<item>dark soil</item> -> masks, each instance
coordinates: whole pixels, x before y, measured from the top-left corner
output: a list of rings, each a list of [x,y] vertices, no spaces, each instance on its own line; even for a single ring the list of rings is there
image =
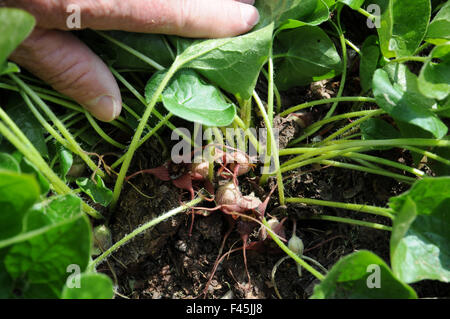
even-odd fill
[[[164,222],[140,235],[117,251],[108,261],[100,266],[99,270],[109,274],[117,281],[118,291],[125,298],[201,298],[218,255],[222,240],[229,227],[226,217],[223,213],[216,211],[205,217],[196,215],[192,235],[188,236],[192,215],[181,214]],[[389,225],[389,220],[382,217],[330,208],[295,204],[279,210],[275,192],[267,213],[280,219],[287,217],[284,227],[288,239],[291,235],[293,221],[297,220],[297,234],[305,243],[305,255],[315,259],[329,270],[340,258],[357,250],[366,249],[372,251],[389,263],[389,232],[344,224],[323,221],[305,220],[308,216],[319,214],[347,217]],[[381,206],[385,207],[389,197],[398,195],[409,187],[390,178],[334,168],[320,168],[308,167],[305,171],[296,173],[285,179],[286,197],[303,197]],[[245,270],[242,250],[233,253],[221,263],[208,287],[207,298],[277,298],[271,278],[272,270],[277,261],[285,255],[271,241],[267,241],[264,249],[259,251],[247,250],[248,269],[252,280],[249,284]],[[149,220],[180,205],[181,200],[189,200],[188,194],[184,194],[169,182],[162,182],[150,175],[141,175],[132,180],[134,185],[152,199],[144,197],[128,184],[124,189],[120,206],[110,221],[114,242]],[[317,281],[304,269],[302,277],[298,276],[295,263],[289,258],[278,267],[275,280],[282,298],[309,298]],[[136,156],[131,171],[161,165],[163,160],[155,150],[155,145],[147,143]],[[420,297],[449,297],[450,293],[448,285],[430,281],[413,285]],[[269,192],[272,181],[264,191],[255,187],[255,181],[248,177],[240,179],[242,191],[248,193]],[[223,253],[243,245],[235,228],[227,241]],[[382,156],[393,159],[404,156],[403,161],[411,160],[401,152],[385,151]]]
[[[191,237],[189,231],[192,216],[185,213],[170,219],[149,230],[121,248],[110,258],[98,268],[104,272],[115,278],[119,293],[118,298],[196,298],[201,297],[210,276],[224,236],[230,227],[226,217],[221,211],[214,211],[208,217],[196,216]],[[309,216],[322,214],[345,217],[389,225],[390,219],[371,215],[318,206],[290,205],[285,209],[279,209],[275,192],[266,213],[280,219],[287,218],[284,227],[286,238],[290,238],[294,221],[297,221],[297,235],[301,237],[305,245],[305,255],[316,260],[329,269],[341,258],[357,250],[370,250],[382,258],[389,264],[389,232],[339,223],[304,219]],[[285,177],[285,192],[288,197],[303,197],[386,207],[389,198],[405,191],[409,186],[387,177],[330,167],[308,166]],[[268,239],[262,250],[247,250],[248,269],[251,279],[249,283],[245,270],[242,250],[230,254],[219,266],[207,289],[207,298],[277,298],[271,278],[272,269],[279,259],[286,256]],[[189,196],[173,186],[170,182],[162,182],[150,175],[140,175],[131,181],[139,190],[153,198],[149,199],[139,194],[131,185],[126,185],[122,193],[120,205],[110,220],[114,243],[142,224],[188,200]],[[282,297],[303,299],[310,297],[317,280],[304,269],[300,278],[295,263],[289,258],[278,267],[275,282]],[[291,106],[308,101],[336,96],[340,83],[338,77],[332,80],[315,83],[308,87],[296,88],[282,94],[283,106]],[[136,154],[130,172],[160,166],[165,160],[154,141],[149,141]],[[449,285],[434,281],[425,281],[412,285],[421,298],[434,297],[450,297]],[[359,95],[358,60],[353,51],[349,51],[350,67],[344,96]],[[277,118],[275,121],[280,129],[281,148],[302,129],[292,120],[288,121]],[[258,196],[268,194],[275,181],[269,182],[265,189],[258,189],[255,178],[245,177],[239,180],[242,191],[246,194],[253,192]],[[375,155],[412,165],[412,160],[408,153],[394,149],[387,151],[374,151]],[[307,122],[313,122],[323,117],[330,105],[313,107],[307,115]],[[235,228],[227,240],[222,254],[243,244]],[[360,46],[370,31],[363,31],[354,33],[346,33],[346,37]],[[330,133],[349,122],[342,121],[326,127],[320,134]],[[362,18],[348,10],[343,10],[342,22]],[[256,87],[262,99],[266,98],[266,83],[262,78]],[[348,112],[354,106],[350,103],[340,103],[338,112]],[[251,240],[255,241],[256,237],[251,235]],[[358,26],[362,21],[355,21]]]

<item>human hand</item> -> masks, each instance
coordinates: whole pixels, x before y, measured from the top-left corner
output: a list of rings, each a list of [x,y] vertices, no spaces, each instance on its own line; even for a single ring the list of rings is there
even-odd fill
[[[21,8],[33,14],[37,21],[37,26],[32,33],[10,57],[15,62],[39,77],[59,92],[69,96],[82,105],[96,118],[103,121],[111,121],[119,116],[122,102],[118,85],[106,65],[80,40],[68,32],[61,31],[67,29],[66,22],[68,5],[75,4],[81,8],[81,28],[89,28],[99,30],[120,30],[136,32],[171,34],[189,37],[208,38],[234,36],[249,31],[259,20],[258,12],[252,5],[255,0],[88,0],[5,0],[5,6]]]

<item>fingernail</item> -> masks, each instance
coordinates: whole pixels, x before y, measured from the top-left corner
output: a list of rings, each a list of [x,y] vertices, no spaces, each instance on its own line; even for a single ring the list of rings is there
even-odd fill
[[[237,1],[248,4],[253,5],[255,2],[255,0],[237,0]]]
[[[241,5],[241,13],[242,17],[250,27],[252,27],[256,25],[259,21],[260,17],[258,11],[255,7],[248,5]]]
[[[121,110],[121,106],[119,102],[112,96],[108,95],[104,95],[97,98],[85,104],[86,107],[90,113],[98,119],[102,121],[108,122],[113,120],[119,116]]]

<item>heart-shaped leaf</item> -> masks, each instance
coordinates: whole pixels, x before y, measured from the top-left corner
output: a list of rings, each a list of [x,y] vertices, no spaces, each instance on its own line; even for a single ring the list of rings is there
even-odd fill
[[[370,3],[380,6],[381,13],[380,28],[377,28],[381,46],[381,51],[386,58],[409,56],[413,55],[423,40],[426,33],[431,14],[431,5],[429,0],[374,0]]]
[[[359,9],[363,5],[365,0],[339,0],[337,1],[343,3],[355,10]]]
[[[267,60],[272,42],[273,28],[273,23],[261,29],[238,37],[221,39],[201,40],[192,40],[180,38],[172,38],[178,49],[179,55],[176,60],[185,68],[191,68],[196,70],[203,76],[226,91],[239,96],[244,99],[251,98],[258,77],[262,67]]]
[[[390,244],[391,256],[391,262],[394,273],[405,282],[411,283],[426,279],[431,279],[450,282],[450,177],[440,177],[438,178],[425,178],[415,183],[409,191],[399,196],[391,198],[390,205],[396,212]]]
[[[112,191],[106,187],[103,181],[100,176],[96,175],[96,180],[94,181],[89,178],[78,178],[76,181],[77,184],[83,192],[87,194],[93,201],[100,204],[105,207],[109,205],[112,200]]]
[[[430,55],[430,59],[422,67],[418,80],[418,86],[423,95],[440,100],[445,99],[450,93],[450,43],[435,47]],[[431,59],[435,59],[440,61],[438,64]]]
[[[112,299],[114,295],[114,292],[112,280],[106,275],[99,273],[82,273],[79,279],[80,283],[79,287],[73,287],[71,288],[65,285],[62,293],[62,299]]]
[[[378,105],[388,113],[396,120],[405,122],[419,127],[431,133],[437,138],[441,138],[446,135],[448,128],[431,110],[435,102],[421,95],[417,88],[417,80],[413,74],[405,69],[405,66],[397,66],[404,69],[396,73],[399,77],[392,81],[386,71],[382,69],[378,69],[374,74],[373,81],[373,90]]]
[[[319,5],[320,0],[257,0],[255,4],[260,14],[260,20],[256,28],[262,28],[274,22],[276,28],[288,19],[301,20],[302,17],[305,17],[313,13]]]
[[[360,70],[360,82],[361,86],[365,92],[369,91],[372,87],[373,74],[377,68],[379,59],[381,54],[377,36],[369,36],[364,42],[361,49]]]
[[[1,33],[0,42],[0,69],[1,67],[9,56],[16,48],[31,32],[35,24],[35,20],[33,16],[27,12],[22,10],[10,8],[0,8]]]
[[[437,45],[442,44],[450,40],[450,2],[447,2],[440,10],[436,15],[433,20],[428,27],[428,29],[426,37],[426,41]]]
[[[276,73],[275,80],[279,89],[285,90],[295,86],[305,85],[315,81],[333,77],[339,73],[342,67],[340,57],[333,43],[325,32],[317,26],[303,26],[292,30],[284,31],[278,35],[278,41],[279,45],[276,49]]]
[[[0,240],[13,236],[21,232],[23,227],[22,221],[26,213],[39,197],[40,193],[39,186],[36,181],[32,176],[10,171],[0,170]]]
[[[162,95],[162,100],[166,109],[176,115],[186,120],[210,126],[226,126],[231,124],[236,114],[236,107],[232,104],[227,102],[219,90],[214,86],[203,81],[195,71],[186,69],[178,72],[166,88]],[[152,82],[160,80],[161,74],[157,74],[149,82],[146,92],[150,92],[147,97],[152,95],[151,91],[154,86]]]
[[[416,294],[412,288],[402,282],[393,275],[390,269],[383,260],[376,255],[368,251],[362,250],[351,254],[343,258],[336,263],[322,282],[314,288],[314,293],[311,298],[316,299],[380,299],[393,298],[397,299],[404,298],[417,298]]]

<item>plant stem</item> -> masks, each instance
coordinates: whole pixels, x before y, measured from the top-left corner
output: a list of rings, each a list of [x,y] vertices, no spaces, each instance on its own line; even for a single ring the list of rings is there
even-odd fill
[[[331,221],[350,224],[354,225],[367,227],[379,230],[392,231],[392,227],[376,223],[364,221],[355,220],[353,219],[340,217],[325,215],[319,215],[317,216],[312,216],[304,219],[322,220]]]
[[[336,29],[339,34],[339,36],[342,52],[342,60],[343,66],[340,86],[337,95],[338,98],[342,96],[344,89],[346,81],[347,75],[347,65],[348,61],[346,44],[344,35],[341,26],[340,20],[340,16],[342,8],[342,6],[338,8],[337,17],[337,19],[338,25],[336,26],[333,21],[329,20]],[[339,101],[336,101],[331,107],[327,114],[326,114],[325,118],[327,118],[331,117],[334,113]]]
[[[364,150],[361,148],[353,148],[349,149],[339,150],[326,152],[316,157],[311,156],[307,153],[303,156],[299,156],[297,161],[292,163],[288,161],[281,166],[281,172],[283,173],[308,165],[319,162],[322,160],[328,159],[340,156],[347,153],[351,151],[359,151]]]
[[[116,141],[103,131],[103,130],[97,123],[87,110],[86,112],[85,110],[85,115],[91,125],[98,134],[103,139],[110,144],[116,147],[121,149],[125,149],[127,147],[126,146]]]
[[[305,131],[306,133],[309,129],[313,129],[317,127],[321,127],[325,124],[327,124],[336,121],[346,119],[357,117],[365,116],[372,113],[377,112],[379,112],[379,109],[375,110],[367,110],[352,112],[336,115],[332,117],[325,119],[323,119],[314,123],[307,127]]]
[[[151,66],[157,70],[164,70],[165,68],[155,61],[143,54],[127,45],[122,42],[115,39],[107,35],[103,32],[99,31],[93,31],[95,32],[99,35],[113,43],[136,57],[140,59]]]
[[[375,16],[371,14],[362,8],[361,7],[356,10],[356,11],[360,13],[373,21],[378,18],[376,17],[378,16]]]
[[[402,57],[394,59],[388,61],[388,63],[396,63],[413,62],[421,62],[425,63],[426,62],[431,58],[427,57],[409,56],[405,57]]]
[[[347,65],[348,59],[347,54],[346,43],[345,38],[342,31],[340,21],[340,14],[343,6],[338,7],[337,17],[338,23],[337,27],[334,22],[330,20],[331,24],[334,26],[338,33],[341,46],[342,50],[342,60],[343,66],[340,86],[336,96],[335,101],[325,116],[325,119],[330,118],[334,113],[338,105],[343,100],[339,100],[342,96],[344,89],[347,77]],[[303,138],[306,138],[318,131],[321,127],[317,127],[316,129],[311,130],[306,134],[303,135]]]
[[[357,46],[347,39],[345,39],[345,43],[349,46],[359,55],[361,55],[361,51],[360,50]]]
[[[413,55],[415,56],[421,53],[423,50],[432,45],[431,43],[426,42],[423,44],[418,48],[417,49],[414,53]]]
[[[126,87],[144,106],[148,106],[146,100],[124,77],[117,72],[114,68],[110,67],[110,69],[114,76]],[[164,123],[166,126],[176,133],[195,147],[197,145],[192,140],[176,128],[167,118]],[[130,112],[130,114],[140,121],[140,116],[135,113],[132,109],[123,104],[125,109]],[[155,109],[151,112],[161,121],[166,119]],[[172,116],[173,114],[169,112],[168,115]],[[150,126],[147,125],[147,128],[150,129]],[[142,142],[139,147],[144,143]],[[159,96],[158,99],[159,101]]]
[[[281,96],[277,87],[274,81],[273,82],[274,92],[276,100],[277,107],[277,111],[275,112],[280,113],[281,111],[282,104],[281,100]],[[269,75],[267,71],[263,68],[261,70],[267,81],[269,81]],[[272,60],[273,62],[273,59]]]
[[[410,184],[414,183],[417,179],[390,172],[385,170],[375,169],[367,167],[360,166],[352,164],[344,163],[335,161],[327,160],[320,160],[322,161],[318,161],[318,163],[325,165],[343,168],[355,170],[369,173],[374,174],[381,175],[393,178]]]
[[[276,172],[278,190],[279,194],[280,205],[284,205],[285,200],[284,197],[284,186],[281,172],[280,167],[280,162],[278,152],[278,148],[270,121],[263,104],[255,90],[253,91],[253,95],[256,102],[263,117],[267,131],[267,142],[266,157],[273,154],[273,158]],[[263,175],[261,179],[264,183],[265,176],[268,179],[268,175]],[[267,165],[267,162],[263,164]]]
[[[249,140],[253,145],[257,151],[258,152],[262,152],[263,148],[261,146],[259,142],[253,134],[248,128],[246,128],[245,124],[241,118],[237,115],[236,115],[234,119],[234,121],[245,133]]]
[[[252,100],[251,98],[247,100],[240,100],[239,103],[241,107],[240,114],[241,112],[241,117],[243,121],[245,129],[245,130],[251,127],[251,120],[252,104]]]
[[[273,85],[274,79],[274,71],[272,55],[272,49],[270,49],[270,52],[268,62],[268,73],[269,77],[268,82],[268,91],[267,110],[268,118],[271,125],[272,127],[273,125],[274,109],[274,83]]]
[[[340,140],[331,141],[325,146],[318,148],[312,148],[305,154],[305,148],[291,148],[280,150],[280,154],[284,155],[303,154],[304,155],[298,156],[284,163],[283,166],[285,166],[316,155],[323,154],[330,151],[346,149],[356,147],[360,147],[367,148],[381,146],[403,147],[408,146],[425,146],[446,147],[450,147],[450,141],[448,140],[425,139],[415,138],[403,138],[401,139],[371,140],[354,141]]]
[[[416,147],[408,146],[404,146],[403,148],[410,151],[410,152],[414,152],[428,157],[436,161],[438,161],[446,165],[450,166],[450,160],[444,158],[436,154]]]
[[[321,281],[325,279],[325,276],[320,273],[312,267],[307,263],[300,257],[295,253],[288,248],[278,237],[272,230],[267,222],[268,221],[264,218],[262,221],[263,223],[266,227],[268,233],[275,242],[282,250],[299,264],[312,274],[315,277]]]
[[[390,209],[362,204],[354,204],[337,202],[321,200],[305,198],[286,198],[286,203],[300,203],[304,204],[321,206],[332,207],[355,211],[359,212],[368,213],[393,219],[393,211]]]
[[[122,165],[114,188],[113,197],[111,203],[111,209],[114,209],[117,204],[121,191],[124,180],[134,154],[139,145],[140,138],[156,103],[159,97],[174,74],[175,74],[179,67],[176,59],[168,71],[159,85],[151,100],[146,109],[141,119],[131,142],[128,150],[125,155],[125,158]]]
[[[69,194],[73,192],[54,172],[48,165],[33,145],[17,126],[0,107],[0,118],[10,127],[11,131],[0,121],[0,133],[40,171],[50,182],[57,193],[62,194]],[[103,218],[97,211],[82,201],[82,207],[84,212],[97,219]]]
[[[374,98],[366,97],[336,97],[334,98],[324,99],[303,103],[298,105],[290,108],[284,111],[279,115],[281,116],[285,116],[289,114],[309,107],[337,102],[365,102],[376,103],[376,100]],[[330,117],[328,117],[324,119],[328,119]]]
[[[44,112],[58,129],[67,141],[70,146],[72,151],[80,157],[88,166],[92,170],[97,172],[103,179],[105,175],[103,171],[99,170],[97,166],[81,148],[72,135],[56,116],[52,111],[40,97],[25,83],[23,81],[13,74],[8,75],[16,82],[19,87],[25,91],[31,98]]]
[[[120,240],[113,245],[107,250],[102,254],[94,260],[90,262],[87,271],[95,271],[96,266],[98,265],[115,251],[122,246],[135,237],[141,233],[154,226],[182,212],[189,208],[194,206],[202,202],[203,198],[197,198],[164,214],[148,222],[137,228],[129,234],[125,236]]]
[[[351,158],[356,159],[360,159],[385,165],[397,168],[405,171],[415,175],[419,177],[423,177],[427,175],[422,171],[418,169],[414,168],[392,161],[381,158],[374,156],[353,152],[349,152],[342,155],[342,156]]]
[[[46,131],[62,145],[66,148],[67,148],[73,151],[73,149],[69,143],[51,126],[39,112],[33,104],[28,96],[22,91],[21,90],[20,94],[32,113]]]
[[[352,122],[341,128],[320,142],[315,145],[315,146],[322,145],[331,140],[341,135],[345,132],[367,120],[371,118],[381,114],[385,112],[383,111],[385,110],[379,109],[366,115]]]

